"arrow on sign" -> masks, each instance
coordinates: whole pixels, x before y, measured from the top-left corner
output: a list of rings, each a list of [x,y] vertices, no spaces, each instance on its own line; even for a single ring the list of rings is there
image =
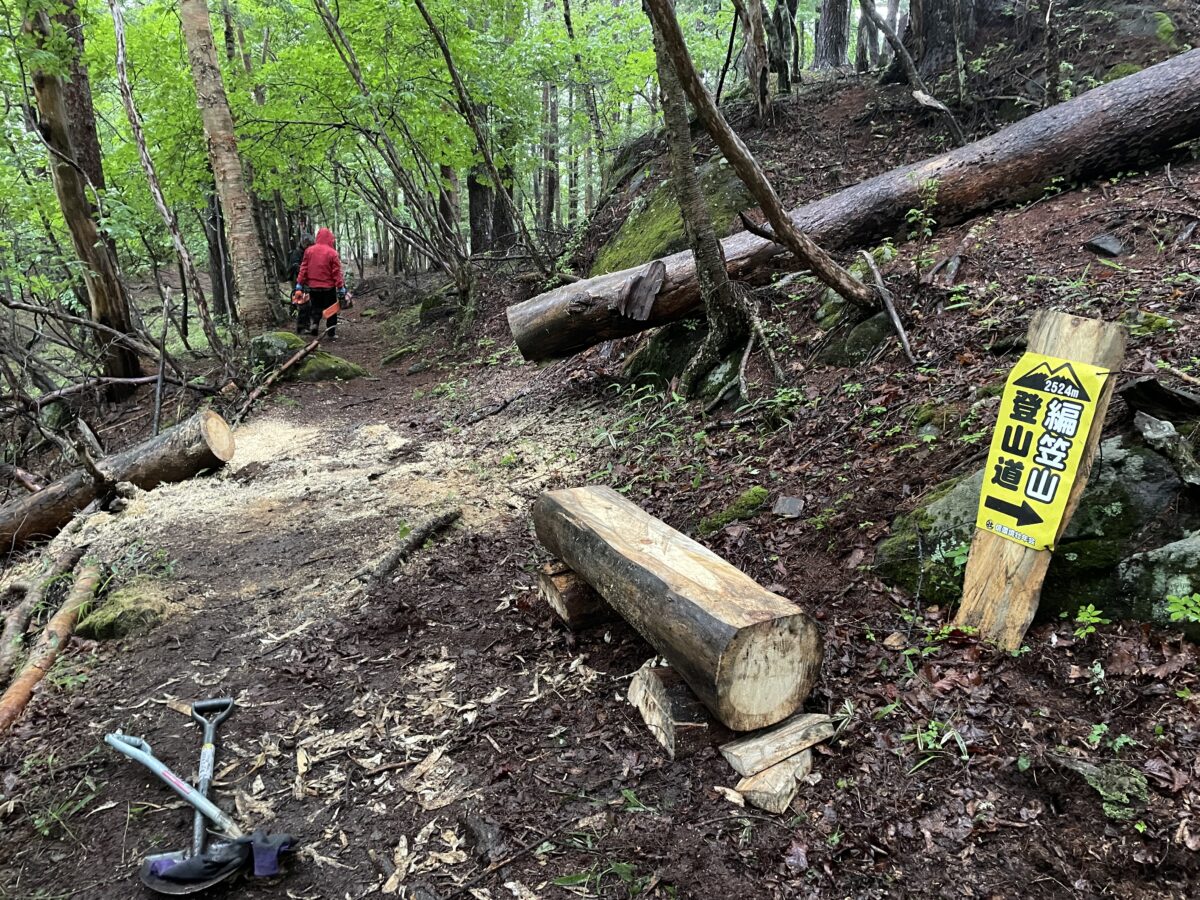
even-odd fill
[[[1024,526],[1042,523],[1044,519],[1024,500],[1020,506],[988,495],[985,499],[985,506],[994,511],[1015,519],[1018,526]]]

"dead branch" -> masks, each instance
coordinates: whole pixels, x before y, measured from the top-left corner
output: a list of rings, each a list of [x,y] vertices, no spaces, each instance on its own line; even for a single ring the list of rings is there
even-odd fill
[[[278,378],[320,345],[320,338],[317,338],[291,356],[258,387],[252,391],[234,418],[234,424],[240,423],[256,400],[264,394]]]
[[[430,538],[451,525],[461,517],[461,510],[456,509],[428,518],[420,523],[374,564],[362,567],[350,581],[361,580],[361,584],[350,591],[349,599],[362,595],[368,598],[395,569]]]
[[[39,477],[16,465],[5,463],[0,465],[0,476],[8,477],[19,484],[30,493],[35,493],[43,489],[44,484]]]
[[[23,646],[23,636],[33,614],[42,605],[46,591],[59,578],[74,567],[81,558],[85,548],[81,546],[63,548],[42,572],[28,580],[11,584],[9,590],[15,587],[23,587],[23,599],[7,612],[5,617],[3,630],[0,636],[0,684],[6,683],[19,653]]]
[[[101,567],[98,561],[91,559],[83,561],[77,568],[74,585],[61,607],[49,621],[33,649],[27,662],[0,698],[0,735],[6,733],[28,705],[34,689],[54,665],[60,651],[69,641],[82,610],[93,598],[101,582]]]
[[[879,295],[906,356],[910,363],[916,365],[917,361],[912,352],[907,336],[894,305],[893,297],[886,287],[872,254],[866,251],[859,251],[872,273]]]

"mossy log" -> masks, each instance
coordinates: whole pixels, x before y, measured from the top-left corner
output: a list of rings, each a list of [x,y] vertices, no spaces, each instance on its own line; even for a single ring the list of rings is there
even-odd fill
[[[790,215],[797,228],[829,251],[865,245],[894,234],[903,225],[907,211],[922,206],[922,192],[935,183],[938,224],[946,227],[985,210],[1037,198],[1049,185],[1123,171],[1162,156],[1177,144],[1200,135],[1200,52],[1198,48],[1044,110],[983,139],[918,163],[903,166],[794,210]],[[509,308],[508,321],[517,346],[528,361],[566,357],[595,344],[665,324],[690,314],[701,303],[695,265],[689,250],[665,258],[666,275],[644,320],[624,315],[625,298],[638,284],[644,265],[566,285]],[[743,279],[784,251],[783,247],[745,231],[722,242],[730,275]]]
[[[791,715],[807,697],[819,672],[823,652],[821,635],[812,619],[794,603],[768,591],[719,556],[650,515],[608,487],[587,487],[544,493],[533,505],[533,522],[542,545],[584,579],[663,656],[719,721],[735,732],[765,727]]]
[[[226,422],[214,411],[202,410],[183,422],[157,436],[118,454],[99,460],[95,466],[108,483],[129,482],[145,491],[162,484],[186,480],[205,470],[221,468],[234,454],[234,438]],[[70,521],[73,516],[96,498],[99,488],[94,477],[85,470],[76,470],[39,491],[0,507],[0,553],[10,552],[34,540],[51,537]]]

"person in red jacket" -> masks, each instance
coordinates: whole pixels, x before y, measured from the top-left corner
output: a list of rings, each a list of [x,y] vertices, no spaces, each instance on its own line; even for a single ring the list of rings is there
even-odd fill
[[[300,306],[296,333],[301,333],[307,329],[311,335],[316,336],[325,310],[336,306],[345,297],[346,291],[341,261],[334,245],[334,236],[328,228],[321,227],[317,232],[315,243],[305,251],[298,274],[296,289],[304,293],[309,299],[307,303]],[[326,340],[336,341],[337,311],[326,318]]]

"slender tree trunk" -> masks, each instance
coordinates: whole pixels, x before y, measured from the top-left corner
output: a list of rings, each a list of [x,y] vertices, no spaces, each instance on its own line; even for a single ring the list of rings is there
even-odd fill
[[[804,20],[797,20],[797,37],[795,45],[795,52],[793,70],[798,74],[803,68],[806,61],[806,25]]]
[[[54,21],[63,27],[74,46],[70,62],[70,76],[63,82],[64,99],[70,119],[69,128],[75,159],[91,186],[101,192],[105,189],[101,150],[97,130],[89,74],[84,59],[84,34],[78,11],[77,0],[62,0],[63,10],[54,16]]]
[[[565,27],[573,49],[573,56],[582,81],[582,90],[589,119],[592,129],[592,135],[597,152],[602,152],[603,144],[603,134],[595,94],[595,89],[584,67],[583,61],[577,47],[571,14],[570,0],[563,0],[563,8]]]
[[[574,141],[573,132],[569,132],[568,141],[567,205],[566,224],[568,229],[573,230],[577,222],[577,213],[579,190],[579,168],[578,149]],[[568,91],[568,121],[572,121],[576,104],[575,90],[572,86]]]
[[[838,68],[847,64],[850,20],[849,8],[849,0],[822,0],[820,18],[817,32],[813,68],[818,69]]]
[[[39,116],[38,127],[50,153],[50,171],[56,194],[77,256],[81,263],[92,319],[98,323],[123,334],[132,333],[128,302],[110,246],[102,238],[92,213],[84,177],[75,161],[70,132],[70,117],[65,100],[62,81],[58,76],[31,65],[31,79]],[[140,374],[138,359],[130,349],[96,332],[102,354],[104,375],[113,378],[131,378]],[[24,21],[24,28],[41,51],[52,38],[50,17],[39,10]]]
[[[545,124],[543,143],[542,227],[547,232],[561,226],[560,194],[559,143],[559,103],[557,85],[547,82],[543,89]]]
[[[189,288],[194,298],[204,332],[213,351],[220,354],[222,350],[222,343],[213,323],[197,271],[174,214],[165,201],[152,160],[148,152],[140,116],[136,107],[127,72],[126,42],[123,16],[116,0],[108,0],[114,26],[116,49],[116,67],[119,91],[137,148],[140,162],[154,202],[171,237],[184,280],[181,285],[185,293]],[[164,317],[169,308],[164,301]]]
[[[791,65],[794,36],[793,9],[789,9],[788,0],[775,0],[769,23],[768,33],[768,44],[770,67],[777,74],[779,93],[784,94],[791,93]]]
[[[214,313],[219,316],[229,317],[233,306],[232,267],[226,252],[224,237],[224,221],[221,211],[219,199],[214,189],[208,196],[208,208],[203,218],[203,222],[208,250],[209,267]]]
[[[855,58],[855,71],[861,74],[867,72],[878,63],[879,58],[878,33],[872,18],[860,10]],[[873,3],[875,0],[867,0]]]
[[[900,0],[888,0],[885,21],[888,28],[894,33],[899,34],[898,27],[899,10]],[[883,40],[880,52],[880,64],[885,67],[889,66],[893,57],[893,50],[888,40]]]
[[[590,143],[585,146],[584,173],[585,188],[584,193],[584,210],[585,216],[590,216],[595,207],[595,190],[594,155],[592,146]]]
[[[769,92],[769,58],[767,50],[763,8],[763,0],[733,0],[745,37],[743,57],[746,68],[747,78],[755,104],[757,122],[762,125],[770,120],[772,110]]]
[[[240,319],[247,328],[256,331],[268,328],[276,323],[275,308],[271,301],[263,250],[245,177],[241,167],[233,121],[217,60],[206,0],[180,0],[180,18],[215,180],[227,226],[227,237],[239,299]]]
[[[685,95],[677,78],[655,18],[646,11],[651,22],[663,112],[668,134],[668,151],[673,183],[696,265],[708,323],[708,331],[701,349],[689,364],[680,379],[681,392],[686,396],[692,395],[705,375],[746,331],[744,312],[728,277],[723,249],[713,227],[709,207],[701,188],[692,153],[692,142]]]

